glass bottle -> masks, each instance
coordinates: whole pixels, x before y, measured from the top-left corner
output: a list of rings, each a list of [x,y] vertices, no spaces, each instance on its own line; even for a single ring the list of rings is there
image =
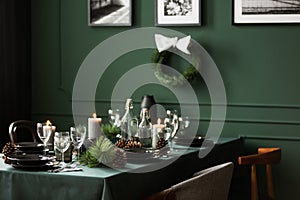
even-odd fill
[[[134,117],[133,108],[133,103],[132,99],[127,99],[125,106],[125,113],[121,120],[121,134],[124,139],[129,139],[132,137],[130,136],[135,136],[133,132],[134,132],[132,127],[132,123],[136,120],[138,120]]]
[[[142,116],[141,121],[138,128],[138,136],[142,145],[147,148],[148,147],[152,147],[152,125],[150,121],[149,120],[149,112],[147,108],[143,108],[142,111]]]

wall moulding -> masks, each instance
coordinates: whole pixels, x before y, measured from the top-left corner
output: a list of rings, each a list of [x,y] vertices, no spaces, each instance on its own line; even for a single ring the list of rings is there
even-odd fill
[[[300,105],[292,104],[278,104],[256,103],[250,103],[246,102],[238,103],[230,102],[226,105],[212,105],[215,106],[227,106],[227,116],[225,122],[232,123],[249,123],[253,124],[257,123],[262,124],[277,124],[296,125],[300,125],[300,115]],[[69,102],[89,102],[94,101],[98,104],[107,104],[111,103],[111,99],[99,98],[94,99],[96,100],[84,99],[72,99],[72,85],[70,79],[70,75],[67,70],[65,65],[69,62],[63,60],[66,53],[66,49],[63,43],[62,36],[65,30],[64,24],[66,19],[63,19],[63,10],[66,6],[66,1],[59,1],[59,20],[58,24],[59,28],[59,69],[58,73],[59,79],[58,88],[67,98]],[[206,111],[204,115],[200,120],[206,122],[211,121],[209,114],[210,107],[212,106],[210,102],[200,102],[197,104],[202,110]],[[71,117],[73,113],[40,113],[34,112],[33,115],[42,116],[40,115],[61,116]],[[179,102],[173,101],[160,101],[156,103],[164,105],[173,106],[177,106]],[[122,104],[125,103],[125,100],[122,99],[118,100],[113,100],[114,103]],[[194,106],[195,105],[188,102],[181,102],[181,104]],[[134,100],[134,104],[140,104],[142,100],[138,99],[139,100]],[[214,119],[214,121],[218,121],[218,119]],[[82,116],[86,116],[83,113]]]

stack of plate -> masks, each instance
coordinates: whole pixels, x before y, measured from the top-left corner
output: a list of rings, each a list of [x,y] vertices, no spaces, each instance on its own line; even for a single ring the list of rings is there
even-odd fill
[[[30,142],[23,142],[21,143],[16,143],[17,152],[19,153],[34,154],[43,154],[44,147],[43,144]]]
[[[43,144],[30,142],[19,142],[21,143],[16,143],[16,149],[17,149],[16,153],[7,157],[7,161],[14,167],[19,169],[30,170],[46,170],[52,167],[53,167],[53,163],[54,157],[52,156],[44,156],[43,153],[44,148]]]
[[[45,156],[38,154],[15,154],[17,155],[13,155],[6,157],[13,167],[20,169],[31,170],[46,170],[52,167],[53,167],[54,156]]]

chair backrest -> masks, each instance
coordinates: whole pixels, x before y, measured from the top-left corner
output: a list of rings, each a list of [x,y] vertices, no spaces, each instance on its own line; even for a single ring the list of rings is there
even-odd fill
[[[10,124],[9,129],[9,133],[11,142],[15,144],[15,143],[22,142],[19,138],[24,138],[24,136],[22,137],[18,134],[26,134],[24,133],[30,134],[34,143],[37,143],[38,139],[37,133],[36,131],[36,127],[34,123],[34,122],[26,120],[19,120]]]
[[[266,165],[266,172],[267,198],[270,199],[275,199],[273,182],[272,177],[271,165],[279,163],[281,159],[281,149],[279,148],[258,148],[258,153],[244,156],[240,156],[238,159],[238,163],[241,165],[251,165],[251,200],[259,200],[257,181],[256,169],[256,165],[260,164]]]
[[[226,200],[228,196],[234,165],[230,162],[223,164],[219,165],[203,170],[199,172],[195,173],[193,177],[189,179],[175,185],[170,188],[158,193],[151,196],[148,200],[188,200],[206,199],[213,200]]]

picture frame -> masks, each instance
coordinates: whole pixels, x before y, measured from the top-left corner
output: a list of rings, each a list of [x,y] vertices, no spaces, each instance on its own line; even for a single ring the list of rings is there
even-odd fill
[[[91,26],[131,26],[132,24],[132,0],[88,0],[88,25]]]
[[[202,0],[155,0],[155,25],[158,26],[201,26],[202,16],[201,10],[202,8]]]
[[[269,0],[233,0],[233,4],[232,8],[233,12],[233,16],[232,18],[233,24],[257,24],[294,23],[300,23],[300,4],[296,5],[296,0],[279,1]]]

